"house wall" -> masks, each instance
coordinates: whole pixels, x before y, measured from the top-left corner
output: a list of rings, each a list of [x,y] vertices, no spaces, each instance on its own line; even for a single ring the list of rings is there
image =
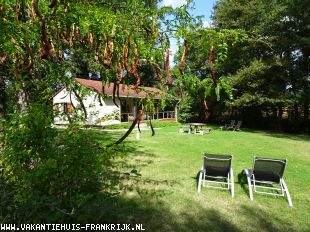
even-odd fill
[[[111,97],[107,97],[101,100],[102,106],[101,106],[96,93],[92,91],[89,95],[83,98],[83,102],[87,112],[87,118],[85,122],[86,125],[98,125],[102,126],[112,124],[120,124],[120,109],[113,102]],[[65,87],[53,98],[53,102],[54,108],[57,112],[54,118],[54,124],[69,124],[67,117],[64,113],[64,103],[70,103],[70,94]],[[75,107],[79,107],[80,103],[79,102],[73,93],[71,93],[71,97],[72,103]],[[120,105],[119,99],[116,99],[116,104]]]

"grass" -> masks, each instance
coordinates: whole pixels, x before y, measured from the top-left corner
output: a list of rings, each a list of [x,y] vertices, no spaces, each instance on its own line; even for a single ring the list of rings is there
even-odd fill
[[[96,210],[96,219],[104,221],[130,223],[142,223],[147,231],[310,231],[310,168],[310,136],[299,136],[259,131],[242,131],[238,132],[222,131],[216,128],[210,134],[200,135],[178,134],[178,126],[171,125],[156,130],[156,134],[153,138],[150,131],[141,131],[140,140],[136,140],[135,133],[132,133],[123,146],[132,149],[127,149],[122,159],[114,160],[116,164],[125,177],[118,184],[121,193],[117,199],[109,204],[98,196],[91,204],[88,209]],[[287,202],[286,198],[254,194],[254,201],[250,201],[247,192],[247,185],[241,185],[242,176],[240,174],[244,168],[252,166],[254,155],[265,157],[280,158],[288,158],[288,164],[285,175],[285,179],[291,194],[294,206],[290,208]],[[197,194],[197,174],[201,165],[203,152],[233,154],[233,165],[235,181],[235,198],[231,198],[230,193],[222,190],[203,188],[201,193]],[[119,136],[121,132],[109,132],[113,139]],[[106,132],[102,132],[102,136],[107,137]],[[97,133],[97,140],[101,135]]]

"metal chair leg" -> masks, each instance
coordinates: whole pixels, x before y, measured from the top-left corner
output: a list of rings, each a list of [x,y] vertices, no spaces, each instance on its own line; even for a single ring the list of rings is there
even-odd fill
[[[293,207],[293,205],[289,192],[286,184],[284,180],[285,179],[281,179],[281,182],[285,191],[286,197],[287,195],[288,202],[290,207]]]
[[[199,174],[198,185],[198,193],[200,193],[202,184],[203,175],[203,171],[201,170]]]
[[[231,188],[231,196],[234,197],[234,180],[233,171],[234,170],[230,169],[230,174]]]
[[[251,183],[251,176],[248,169],[244,169],[245,174],[247,177],[248,186],[249,192],[249,196],[252,201],[253,199],[252,185]]]

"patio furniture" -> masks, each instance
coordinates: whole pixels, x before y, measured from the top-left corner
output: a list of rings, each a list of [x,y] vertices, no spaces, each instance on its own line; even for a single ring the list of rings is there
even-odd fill
[[[232,155],[227,155],[211,154],[205,153],[203,156],[203,163],[199,174],[198,185],[198,193],[200,193],[202,186],[211,188],[215,188],[227,190],[231,190],[231,196],[234,197],[234,182],[232,166]]]
[[[207,133],[211,133],[212,129],[210,128],[200,128],[199,132],[200,132],[201,135],[203,135]]]
[[[254,157],[253,169],[244,169],[244,172],[247,178],[250,199],[253,200],[253,196],[252,187],[256,193],[271,195],[278,196],[286,196],[289,204],[291,207],[293,206],[291,198],[286,184],[283,178],[285,170],[287,164],[287,160],[264,158]],[[277,188],[272,186],[276,184],[280,186]]]
[[[242,121],[238,121],[236,125],[233,126],[228,128],[229,129],[236,131],[240,131],[240,128],[242,124]]]
[[[222,129],[227,130],[232,129],[230,128],[234,128],[235,124],[235,120],[231,120],[230,124],[225,124],[222,128]]]
[[[202,130],[204,125],[207,125],[203,123],[188,123],[189,127],[189,131],[188,133],[190,134],[201,133],[200,130]]]

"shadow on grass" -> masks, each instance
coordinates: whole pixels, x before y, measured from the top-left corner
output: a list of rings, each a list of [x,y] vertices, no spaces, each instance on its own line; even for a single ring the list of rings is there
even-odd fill
[[[148,231],[240,231],[237,227],[227,220],[225,218],[218,210],[212,209],[201,209],[195,214],[189,211],[182,212],[178,215],[173,212],[159,199],[154,199],[152,196],[152,190],[149,193],[144,195],[143,197],[137,198],[136,197],[131,199],[120,197],[109,202],[106,201],[103,195],[98,195],[96,199],[86,208],[84,208],[82,213],[88,215],[89,218],[83,217],[85,221],[80,223],[118,223],[143,224],[143,227]]]
[[[157,156],[151,152],[140,149],[134,141],[129,141],[117,147],[118,157],[111,164],[112,168],[105,171],[103,178],[105,183],[104,188],[86,204],[77,211],[75,215],[67,218],[67,222],[84,224],[85,223],[111,223],[115,224],[119,223],[142,224],[147,231],[240,231],[237,227],[230,222],[217,209],[180,209],[182,210],[174,213],[164,201],[168,195],[173,194],[173,188],[178,182],[165,179],[160,180],[150,177],[144,177],[139,173],[139,169],[149,165],[156,161]],[[102,136],[96,138],[102,140],[106,135]]]
[[[247,178],[243,170],[242,172],[238,174],[238,183],[241,187],[244,192],[249,196],[249,191],[248,187]]]
[[[248,228],[251,228],[252,231],[268,231],[272,232],[293,231],[297,231],[297,229],[287,220],[278,217],[274,214],[260,208],[256,207],[255,208],[243,205],[239,208],[238,213],[238,214],[245,215],[248,219],[246,223]],[[256,228],[255,230],[253,229]]]
[[[164,202],[165,197],[173,193],[172,189],[176,182],[168,180],[157,180],[154,178],[142,178],[139,172],[140,167],[147,166],[156,160],[157,156],[151,152],[145,151],[141,151],[135,142],[126,142],[111,151],[111,157],[106,157],[106,165],[103,169],[102,174],[103,189],[72,215],[65,218],[63,222],[68,223],[78,223],[82,224],[87,223],[111,223],[115,224],[120,223],[141,224],[148,231],[246,231],[243,225],[229,220],[229,214],[222,214],[219,209],[212,208],[208,209],[204,208],[197,204],[195,208],[187,207],[176,210],[171,208]],[[266,231],[280,231],[282,221],[264,211],[250,208],[245,206],[239,210],[242,217],[246,217],[246,223],[252,228],[262,228]],[[107,133],[98,134],[91,132],[90,136],[99,143],[109,143],[113,138]],[[47,217],[46,223],[53,223],[51,219]]]
[[[303,141],[310,142],[310,136],[308,135],[300,134],[292,134],[284,133],[269,131],[264,131],[249,129],[245,129],[242,131],[252,133],[258,133],[263,135],[272,137],[277,138],[287,139],[299,141]]]
[[[119,223],[142,224],[147,231],[251,231],[297,231],[290,223],[290,220],[285,220],[275,215],[270,211],[261,209],[259,206],[255,207],[251,207],[246,205],[241,205],[236,208],[236,213],[244,219],[236,222],[229,221],[229,214],[224,214],[218,209],[206,209],[201,207],[197,204],[194,209],[187,208],[176,211],[168,207],[164,200],[166,196],[171,194],[170,190],[176,183],[172,181],[164,180],[159,181],[151,178],[142,178],[138,168],[147,166],[156,160],[156,155],[150,152],[145,151],[141,152],[135,142],[129,142],[124,144],[123,156],[124,158],[115,163],[119,167],[128,171],[118,173],[114,184],[117,185],[120,191],[128,193],[127,195],[117,193],[113,196],[110,189],[104,190],[96,195],[89,203],[84,206],[72,220],[72,223]],[[248,189],[246,176],[242,173],[238,173],[238,182],[241,186],[244,192],[248,195]],[[191,177],[196,180],[196,187],[197,185],[199,171],[196,176]],[[128,162],[130,160],[134,162]]]
[[[233,222],[229,220],[229,216],[220,212],[220,210],[212,208],[210,209],[199,208],[193,209],[194,213],[189,209],[185,209],[177,213],[167,207],[167,206],[162,200],[153,198],[153,190],[143,196],[130,198],[119,197],[107,200],[103,194],[98,194],[96,198],[86,207],[81,212],[75,223],[93,223],[132,224],[142,224],[145,231],[212,231],[216,232],[225,231],[268,231],[272,232],[289,231],[297,231],[289,221],[282,219],[267,211],[257,207],[253,208],[248,206],[241,206],[234,212],[240,215],[244,220]],[[161,194],[166,194],[163,190]]]

